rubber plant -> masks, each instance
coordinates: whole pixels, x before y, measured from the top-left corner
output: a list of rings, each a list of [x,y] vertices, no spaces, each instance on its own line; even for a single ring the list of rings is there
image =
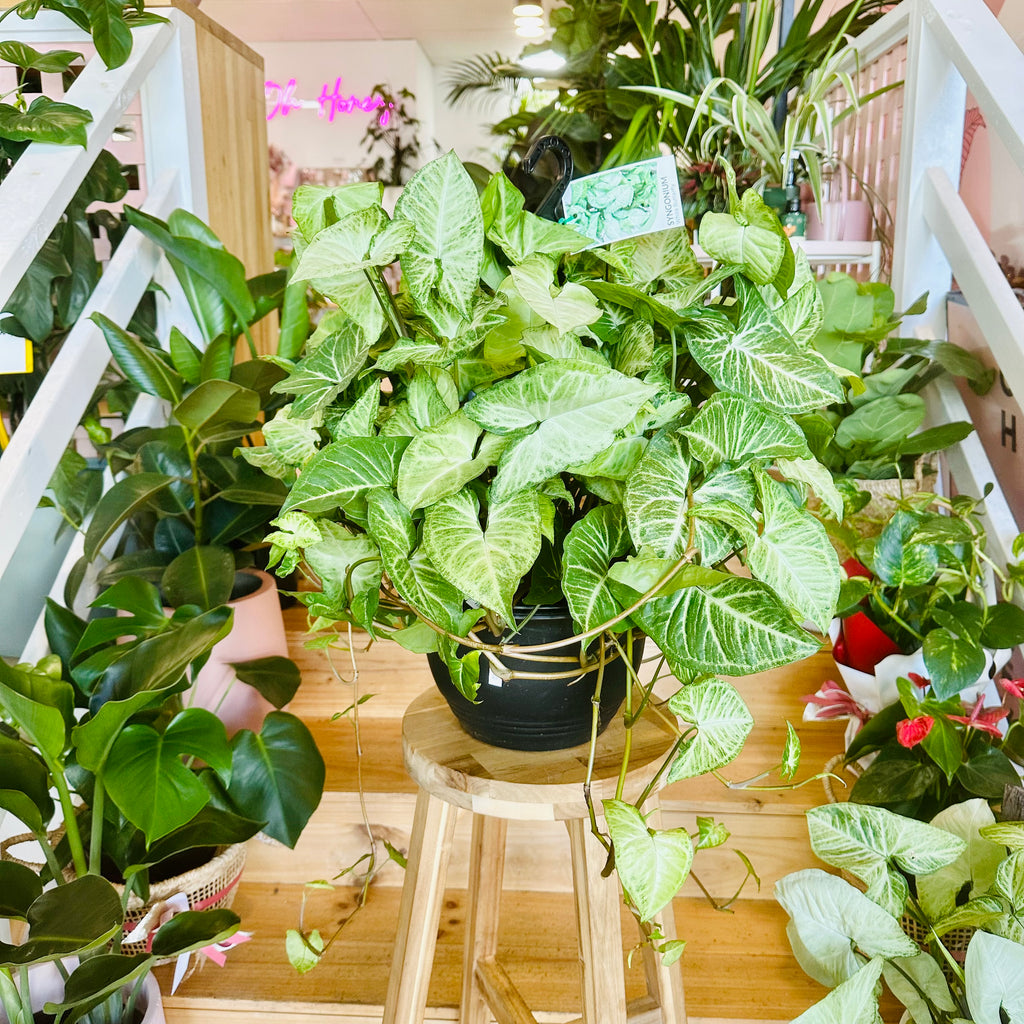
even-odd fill
[[[575,231],[524,212],[522,196],[498,173],[480,194],[454,153],[425,165],[406,186],[392,218],[382,209],[380,186],[308,187],[296,192],[296,276],[336,302],[278,390],[296,397],[270,424],[283,423],[251,457],[292,485],[271,541],[284,570],[302,565],[315,587],[302,596],[313,614],[442,658],[466,700],[476,697],[481,659],[497,659],[503,647],[482,642],[474,631],[514,627],[513,602],[568,605],[584,644],[628,648],[632,626],[654,640],[678,684],[668,707],[686,722],[663,768],[670,780],[719,771],[739,753],[753,721],[738,691],[716,674],[739,675],[799,660],[819,650],[820,640],[799,623],[827,627],[840,589],[839,566],[823,527],[802,505],[809,482],[840,511],[842,503],[793,416],[841,398],[844,382],[808,344],[821,318],[821,302],[805,259],[795,257],[776,218],[753,192],[733,201],[732,213],[715,215],[701,242],[721,262],[709,277],[696,265],[683,228],[592,251]],[[610,846],[630,902],[647,919],[677,892],[690,866],[694,845],[685,831],[652,835],[637,807],[613,800],[606,808]],[[652,697],[651,686],[634,682],[623,710],[627,727]],[[382,271],[396,261],[402,271],[398,295],[389,293]],[[789,776],[799,760],[794,736],[781,769]],[[735,299],[712,299],[716,285],[730,287]]]
[[[138,984],[158,959],[215,944],[235,931],[240,920],[226,909],[182,913],[155,932],[151,955],[133,957],[120,954],[125,907],[132,892],[147,900],[150,874],[176,854],[244,841],[261,830],[292,847],[322,795],[324,765],[308,729],[295,717],[278,711],[268,716],[259,735],[242,730],[229,743],[222,723],[209,711],[188,706],[190,679],[230,624],[231,610],[187,608],[167,617],[155,586],[130,578],[105,591],[94,606],[124,614],[84,621],[51,601],[45,618],[52,653],[37,664],[0,665],[0,806],[35,836],[45,860],[36,870],[11,861],[0,862],[0,914],[29,922],[27,943],[0,946],[0,999],[12,1023],[30,1021],[31,965],[76,955],[82,961],[66,980],[63,1002],[57,1007],[57,1020],[71,1022],[88,1013],[93,1024],[120,1024],[123,987]],[[55,793],[63,825],[60,833],[47,832],[55,811]],[[124,882],[120,895],[106,878]]]

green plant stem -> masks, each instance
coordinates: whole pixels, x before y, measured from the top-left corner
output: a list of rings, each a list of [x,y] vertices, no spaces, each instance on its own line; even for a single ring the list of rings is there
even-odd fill
[[[103,818],[105,795],[102,772],[95,774],[93,792],[89,861],[89,874],[101,874],[102,839],[103,831]]]
[[[29,973],[29,969],[27,965],[23,965],[19,967],[19,994],[21,999],[22,1005],[26,1012],[29,1019],[32,1018],[30,981]]]
[[[406,329],[389,288],[383,280],[376,268],[364,268],[364,274],[371,287],[385,317],[394,335],[396,340],[406,336]]]
[[[81,877],[88,873],[88,867],[81,835],[67,782],[59,765],[55,771],[51,765],[51,777],[58,794],[65,825],[65,830],[77,876]]]
[[[199,476],[197,451],[193,443],[193,439],[187,429],[184,433],[185,446],[190,466],[190,484],[192,492],[194,508],[193,519],[193,528],[197,547],[202,545],[203,511],[201,481]]]
[[[42,833],[35,835],[47,865],[57,885],[62,885],[67,883],[62,869],[50,844],[48,835],[45,830]]]
[[[656,789],[661,777],[671,764],[682,745],[691,735],[697,731],[695,726],[678,736],[672,747],[664,758],[657,772],[645,788],[635,803],[639,808]]]
[[[931,938],[938,946],[943,957],[953,971],[961,986],[965,985],[965,975],[963,969],[948,950],[935,930],[930,920],[923,910],[917,898],[913,893],[909,893],[909,899],[916,919],[928,928]]]
[[[635,720],[632,713],[632,699],[633,679],[629,678],[626,688],[624,716],[625,730],[623,752],[615,795],[616,800],[622,800],[630,759],[632,743],[632,730]],[[624,663],[630,676],[634,675],[632,657],[633,634],[630,630],[626,639],[626,652],[629,656],[624,659]],[[602,640],[602,664],[604,660],[603,653],[603,637]],[[620,658],[623,653],[620,646]]]
[[[903,620],[885,600],[879,592],[875,592],[874,596],[877,602],[884,612],[899,625],[919,641],[923,643],[924,637]]]
[[[596,814],[592,799],[591,788],[596,755],[596,745],[599,727],[600,705],[600,698],[603,685],[605,650],[604,634],[602,634],[600,644],[600,660],[592,703],[592,719],[587,770],[584,783],[584,793],[585,801],[588,811],[592,833],[607,851],[611,852],[611,845],[607,838],[601,832],[597,822]]]

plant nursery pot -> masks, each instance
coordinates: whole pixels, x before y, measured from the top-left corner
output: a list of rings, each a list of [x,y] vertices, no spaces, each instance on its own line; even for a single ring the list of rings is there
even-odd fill
[[[64,980],[53,962],[31,967],[29,971],[31,1002],[37,1024],[53,1021],[53,1017],[43,1012],[42,1008],[46,1002],[59,1002],[63,996]],[[154,976],[150,973],[146,976],[136,1003],[134,1020],[123,1024],[166,1024],[160,988]],[[65,970],[72,971],[77,965],[77,958],[70,958],[64,961]],[[0,1024],[9,1024],[9,1018],[0,1006]]]
[[[820,216],[815,202],[809,202],[802,208],[806,216],[806,236],[808,240],[849,242],[856,241],[871,241],[873,237],[872,226],[872,209],[866,200],[844,199],[823,202]]]
[[[452,683],[443,660],[436,654],[427,655],[434,680],[464,730],[475,739],[496,746],[520,750],[550,750],[563,749],[589,742],[592,730],[593,704],[598,668],[566,678],[512,678],[504,681],[493,672],[487,657],[480,656],[479,687],[475,704],[464,697]],[[541,606],[514,637],[516,645],[526,647],[571,637],[575,631],[571,615],[564,606]],[[621,706],[626,692],[627,672],[621,657],[605,663],[601,694],[598,731],[603,731]],[[563,673],[572,667],[570,662],[525,660],[515,657],[514,645],[499,657],[502,663],[515,673]],[[549,652],[555,656],[580,656],[579,642]],[[634,669],[639,667],[645,641],[642,637],[633,642]],[[478,635],[483,642],[497,643],[502,639],[484,630]],[[534,609],[517,606],[516,615],[525,619]],[[597,647],[593,642],[589,653],[596,661]]]
[[[257,576],[259,586],[250,593],[229,602],[234,614],[231,632],[213,647],[208,661],[199,674],[193,688],[192,705],[214,710],[224,723],[229,737],[243,728],[258,732],[266,715],[275,708],[253,688],[237,680],[231,664],[264,657],[288,655],[288,647],[277,587],[273,578],[263,570],[247,569],[242,573]]]

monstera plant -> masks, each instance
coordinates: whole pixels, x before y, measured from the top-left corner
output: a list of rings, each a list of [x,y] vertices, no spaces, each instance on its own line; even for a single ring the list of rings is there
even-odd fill
[[[840,570],[824,529],[803,506],[808,487],[841,515],[841,502],[795,416],[842,398],[844,382],[809,343],[822,319],[820,299],[805,259],[795,256],[774,214],[751,192],[705,222],[701,244],[720,261],[709,277],[696,263],[682,228],[597,249],[570,228],[532,216],[506,177],[495,174],[481,194],[454,154],[427,164],[408,184],[389,218],[375,184],[296,191],[296,275],[335,303],[278,389],[295,397],[268,425],[266,445],[243,454],[291,486],[271,541],[283,570],[301,566],[316,586],[302,597],[319,620],[343,622],[432,656],[447,668],[449,701],[472,707],[499,687],[480,685],[487,672],[502,676],[512,640],[538,607],[567,606],[577,675],[596,648],[619,655],[633,683],[625,691],[627,727],[650,697],[651,681],[640,685],[629,650],[643,633],[659,648],[678,689],[669,706],[685,720],[665,771],[670,780],[718,770],[736,756],[753,722],[736,689],[715,674],[740,675],[799,660],[817,651],[821,642],[800,623],[826,628],[839,592]],[[689,835],[654,845],[638,809],[613,801],[607,817],[621,875],[633,905],[649,918],[681,885],[693,853]],[[396,261],[402,273],[397,295],[389,291],[383,271]],[[659,857],[682,869],[664,873],[634,869]]]

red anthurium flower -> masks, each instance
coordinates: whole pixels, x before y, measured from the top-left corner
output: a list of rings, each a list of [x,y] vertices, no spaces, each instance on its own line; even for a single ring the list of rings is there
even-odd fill
[[[934,718],[930,716],[921,716],[911,719],[904,719],[897,724],[896,730],[898,742],[907,749],[912,748],[920,743],[930,732],[934,724]]]
[[[1024,679],[1018,679],[1012,680],[1000,679],[999,684],[1005,692],[1019,699],[1024,699]]]
[[[930,686],[931,682],[929,678],[924,677],[917,673],[910,672],[908,674],[908,678],[917,688],[924,689]]]
[[[1000,708],[984,709],[982,706],[984,697],[980,697],[971,712],[970,717],[955,715],[947,716],[953,721],[959,722],[971,728],[986,732],[995,737],[1001,738],[1001,732],[997,724],[1009,715],[1008,709]]]

